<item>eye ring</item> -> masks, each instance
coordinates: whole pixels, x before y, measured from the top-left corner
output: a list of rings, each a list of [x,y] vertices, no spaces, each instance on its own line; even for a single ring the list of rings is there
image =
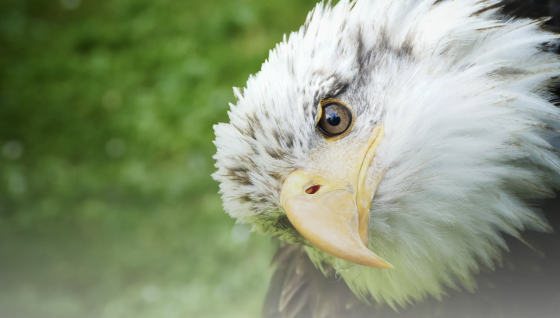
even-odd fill
[[[320,102],[316,124],[317,128],[319,131],[327,141],[334,141],[345,137],[353,129],[355,115],[352,109],[345,103],[336,99],[327,99]]]

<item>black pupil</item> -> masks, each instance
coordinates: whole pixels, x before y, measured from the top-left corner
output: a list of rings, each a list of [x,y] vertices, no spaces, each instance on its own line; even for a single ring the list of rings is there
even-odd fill
[[[336,126],[340,124],[341,120],[340,116],[335,112],[330,112],[332,113],[327,114],[326,119],[329,124],[333,126]]]

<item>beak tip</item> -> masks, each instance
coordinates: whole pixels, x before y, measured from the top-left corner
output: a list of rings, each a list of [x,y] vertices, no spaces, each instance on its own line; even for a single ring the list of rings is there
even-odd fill
[[[379,268],[386,269],[394,269],[394,266],[388,262],[381,258],[378,259],[378,264]]]
[[[394,269],[394,266],[391,264],[382,259],[379,259],[375,262],[376,263],[369,266],[374,267],[382,269],[387,269],[391,270]]]
[[[367,256],[365,258],[363,263],[360,264],[370,267],[382,269],[394,269],[394,266],[368,249],[364,247],[365,248],[361,251],[364,251]]]

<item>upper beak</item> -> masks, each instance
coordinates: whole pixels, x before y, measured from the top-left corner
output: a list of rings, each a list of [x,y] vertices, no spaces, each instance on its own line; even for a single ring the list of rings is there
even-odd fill
[[[301,235],[317,247],[334,256],[347,261],[366,266],[381,268],[393,268],[393,266],[368,249],[369,233],[369,210],[378,185],[382,178],[382,174],[375,177],[375,182],[366,182],[366,173],[375,155],[377,148],[384,136],[383,126],[378,126],[373,131],[368,141],[364,146],[357,162],[352,163],[351,173],[343,180],[331,180],[299,170],[290,173],[283,185],[281,193],[281,203],[286,212],[288,218]]]

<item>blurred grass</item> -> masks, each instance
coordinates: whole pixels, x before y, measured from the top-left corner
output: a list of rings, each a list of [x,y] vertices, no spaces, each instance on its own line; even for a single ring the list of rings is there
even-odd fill
[[[231,86],[243,86],[249,74],[256,72],[282,34],[298,29],[316,0],[187,0],[56,0],[1,0],[0,8],[0,317],[20,318],[113,317],[258,317],[269,277],[268,264],[274,248],[266,237],[250,236],[222,211],[217,184],[209,177],[213,170],[213,124],[226,121],[227,102],[233,102]]]

